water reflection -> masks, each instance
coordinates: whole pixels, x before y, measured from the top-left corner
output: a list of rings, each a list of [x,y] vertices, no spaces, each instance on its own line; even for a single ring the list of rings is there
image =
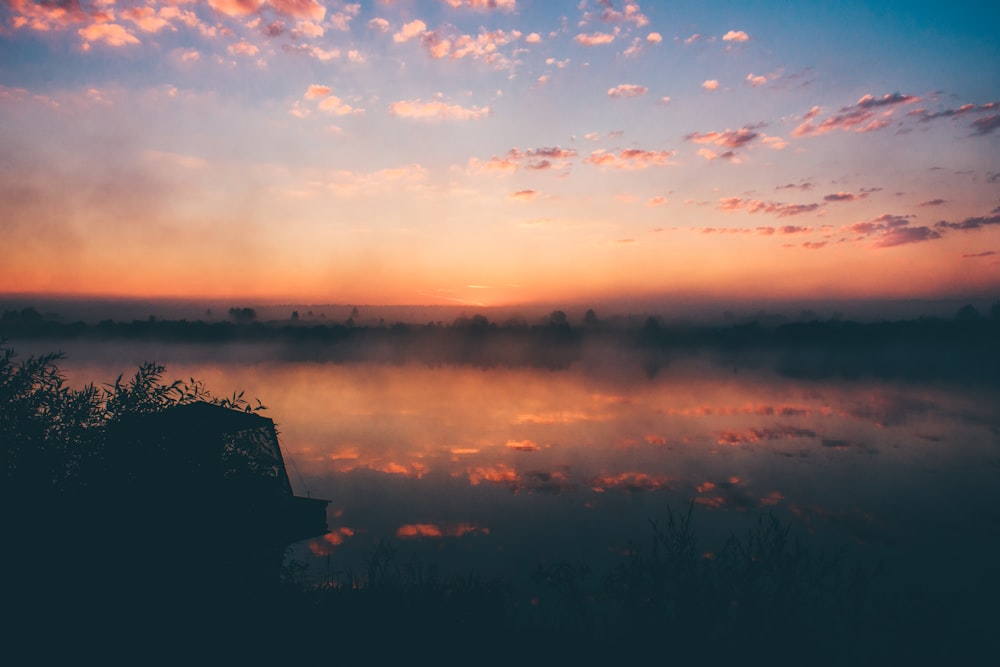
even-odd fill
[[[263,399],[277,424],[295,492],[331,500],[328,535],[299,545],[290,557],[307,562],[309,576],[329,581],[362,568],[365,556],[381,538],[397,541],[404,555],[454,572],[475,571],[519,580],[542,561],[586,562],[596,570],[612,567],[631,544],[648,536],[649,520],[694,502],[701,544],[711,545],[748,526],[762,512],[773,512],[826,546],[847,546],[866,557],[887,557],[901,576],[926,581],[930,571],[941,591],[964,592],[1000,553],[1000,418],[995,387],[783,378],[763,370],[751,373],[701,362],[676,363],[652,377],[637,368],[571,368],[563,371],[447,366],[304,363],[229,363],[167,351],[159,357],[171,377],[195,377],[222,391],[232,387]],[[65,368],[71,379],[113,378],[129,368],[72,352]]]

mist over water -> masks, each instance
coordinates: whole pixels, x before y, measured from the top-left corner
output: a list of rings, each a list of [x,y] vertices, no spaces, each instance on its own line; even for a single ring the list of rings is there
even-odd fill
[[[675,357],[653,373],[637,359],[591,351],[564,369],[415,363],[341,363],[275,360],[274,347],[69,342],[59,346],[67,355],[61,366],[71,384],[112,381],[147,358],[167,365],[167,380],[197,378],[220,396],[236,390],[261,399],[277,426],[295,493],[330,500],[327,536],[296,544],[287,559],[306,564],[302,577],[317,583],[337,581],[361,570],[366,557],[381,540],[391,540],[403,561],[430,563],[448,573],[476,572],[524,584],[538,564],[565,561],[606,572],[649,536],[650,523],[693,504],[700,545],[708,551],[719,548],[729,534],[745,532],[764,513],[773,513],[818,548],[844,551],[860,562],[890,562],[894,581],[920,586],[961,608],[974,591],[999,590],[992,565],[1000,555],[1000,419],[998,386],[946,378],[929,381],[788,377],[763,362],[736,365],[708,356]],[[45,340],[17,346],[22,355],[52,350]]]

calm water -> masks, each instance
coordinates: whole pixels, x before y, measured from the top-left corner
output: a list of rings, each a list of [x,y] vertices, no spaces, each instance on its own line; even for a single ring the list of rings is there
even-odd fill
[[[682,513],[693,501],[696,532],[705,552],[719,548],[728,533],[746,531],[762,513],[773,512],[814,548],[843,548],[861,560],[885,559],[897,580],[916,582],[948,597],[1000,591],[994,572],[1000,553],[1000,393],[996,386],[789,379],[763,369],[752,371],[695,360],[675,363],[654,376],[608,360],[560,371],[527,369],[270,362],[266,349],[165,347],[154,351],[109,345],[97,348],[64,348],[70,357],[62,364],[72,384],[110,381],[149,357],[167,365],[167,379],[196,377],[220,396],[239,389],[262,400],[276,423],[295,493],[330,500],[328,536],[296,545],[288,557],[308,564],[306,576],[317,582],[363,571],[365,555],[382,539],[391,540],[401,560],[431,564],[445,572],[496,575],[523,582],[538,564],[563,560],[608,572],[632,543],[649,541],[651,520],[663,520],[669,508]]]

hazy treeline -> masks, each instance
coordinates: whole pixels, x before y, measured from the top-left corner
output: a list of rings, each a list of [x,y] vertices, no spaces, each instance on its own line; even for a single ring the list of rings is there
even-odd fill
[[[459,318],[450,323],[392,323],[318,322],[295,319],[258,321],[249,309],[232,309],[231,321],[163,320],[101,321],[95,324],[62,321],[56,316],[44,316],[32,308],[5,312],[0,320],[0,340],[121,341],[217,345],[238,343],[271,345],[275,359],[293,361],[465,364],[484,366],[528,366],[557,369],[598,359],[606,363],[638,364],[652,376],[678,359],[700,354],[737,369],[751,367],[771,367],[786,375],[813,377],[871,375],[889,377],[981,379],[992,380],[1000,374],[1000,304],[996,303],[988,314],[966,305],[951,318],[925,317],[910,320],[867,322],[836,319],[777,322],[763,318],[723,325],[670,325],[653,316],[599,318],[592,310],[575,325],[559,310],[533,323],[514,319],[497,324],[483,315]]]

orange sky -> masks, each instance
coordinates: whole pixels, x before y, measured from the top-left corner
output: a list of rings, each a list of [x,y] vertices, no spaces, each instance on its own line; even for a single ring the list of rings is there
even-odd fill
[[[706,11],[699,3],[621,2],[544,3],[417,0],[382,2],[143,3],[104,0],[65,7],[16,1],[0,6],[0,181],[0,293],[243,298],[287,302],[497,305],[682,294],[732,298],[992,296],[1000,291],[1000,68],[993,22],[926,2],[882,10],[822,5],[760,13],[730,2]]]

